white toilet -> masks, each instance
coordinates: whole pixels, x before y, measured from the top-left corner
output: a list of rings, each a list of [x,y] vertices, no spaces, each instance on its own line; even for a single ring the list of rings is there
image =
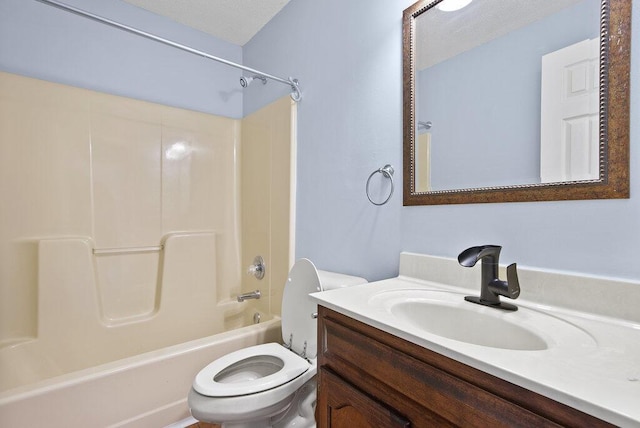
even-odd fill
[[[192,415],[198,420],[220,424],[224,427],[262,428],[271,427],[315,427],[314,415],[316,398],[317,340],[316,304],[308,295],[314,292],[365,283],[365,279],[352,276],[316,270],[312,262],[306,259],[300,259],[293,265],[284,289],[282,305],[282,334],[285,344],[269,343],[245,348],[226,355],[212,362],[197,374],[188,398]]]

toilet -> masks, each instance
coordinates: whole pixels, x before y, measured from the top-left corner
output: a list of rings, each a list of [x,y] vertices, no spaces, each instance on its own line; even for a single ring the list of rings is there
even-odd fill
[[[315,427],[316,380],[317,366],[317,305],[309,296],[310,293],[366,283],[364,278],[317,270],[311,261],[301,258],[292,267],[285,285],[282,304],[282,335],[284,344],[270,343],[248,347],[228,354],[210,363],[197,374],[188,397],[188,402],[193,417],[201,421],[220,424],[225,428],[246,428],[287,427],[296,428]]]

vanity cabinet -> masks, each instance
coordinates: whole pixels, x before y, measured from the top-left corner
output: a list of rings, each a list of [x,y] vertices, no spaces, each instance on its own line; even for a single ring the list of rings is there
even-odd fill
[[[555,427],[559,426],[580,427],[611,427],[608,423],[570,407],[409,342],[329,309],[320,306],[318,320],[318,357],[319,371],[317,421],[319,427],[350,428],[461,426],[468,427]]]

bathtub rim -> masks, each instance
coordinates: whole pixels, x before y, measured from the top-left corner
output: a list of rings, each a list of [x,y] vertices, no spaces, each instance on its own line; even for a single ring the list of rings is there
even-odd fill
[[[254,324],[177,344],[131,356],[83,369],[63,374],[32,383],[23,385],[0,392],[0,410],[6,405],[57,390],[63,387],[71,387],[110,376],[125,371],[175,358],[181,355],[206,349],[218,343],[227,342],[238,339],[238,336],[249,336],[257,333],[256,328],[264,333],[271,328],[280,328],[281,317],[273,314],[270,319],[262,321],[258,324]]]

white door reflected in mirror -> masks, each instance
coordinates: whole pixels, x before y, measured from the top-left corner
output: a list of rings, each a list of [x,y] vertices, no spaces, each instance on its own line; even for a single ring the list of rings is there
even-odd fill
[[[599,179],[599,89],[598,81],[599,73],[599,39],[591,39],[582,41],[543,56],[542,64],[541,133],[541,183],[569,181],[594,180]]]

